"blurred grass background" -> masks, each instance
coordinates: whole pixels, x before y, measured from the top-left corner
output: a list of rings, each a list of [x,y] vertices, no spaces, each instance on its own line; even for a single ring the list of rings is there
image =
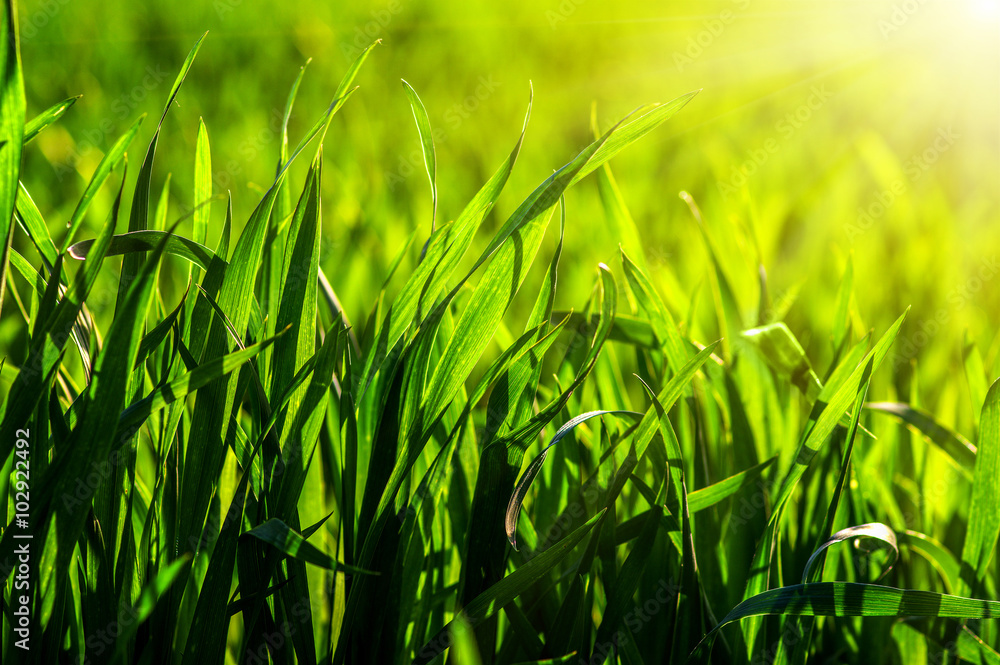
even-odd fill
[[[713,314],[707,281],[710,265],[696,223],[677,193],[685,189],[696,199],[741,306],[752,315],[758,305],[757,254],[767,269],[772,318],[785,318],[818,366],[825,366],[837,289],[849,255],[854,254],[857,327],[883,330],[908,305],[914,306],[896,348],[897,389],[909,391],[906,367],[916,361],[916,402],[931,405],[944,423],[968,419],[967,393],[942,388],[959,372],[965,335],[983,351],[988,373],[996,364],[1000,302],[1000,10],[995,0],[641,2],[580,0],[490,3],[379,1],[368,3],[260,3],[243,1],[110,3],[53,0],[19,4],[29,117],[68,96],[83,95],[72,110],[25,152],[25,180],[45,218],[55,227],[67,219],[103,153],[140,113],[149,113],[130,156],[133,177],[183,55],[206,29],[210,35],[165,126],[154,173],[154,193],[171,173],[171,220],[191,206],[194,148],[199,116],[209,125],[216,192],[232,191],[237,220],[245,220],[273,175],[281,113],[299,67],[312,57],[291,122],[293,142],[320,115],[358,47],[383,39],[359,79],[361,87],[335,122],[326,141],[323,265],[354,323],[362,326],[390,264],[416,226],[421,244],[430,226],[430,199],[416,132],[400,78],[418,89],[437,133],[439,219],[452,219],[513,146],[533,82],[535,103],[520,164],[481,237],[485,240],[534,186],[589,142],[592,104],[603,128],[643,102],[667,101],[692,89],[704,89],[682,114],[612,163],[623,196],[642,233],[645,257],[671,305],[685,317],[696,292],[694,320],[710,338]],[[593,181],[572,191],[558,308],[584,301],[598,260],[615,266],[619,240],[607,223]],[[89,216],[91,228],[105,219],[113,188],[105,188]],[[17,345],[19,321],[5,315],[0,339]],[[223,205],[216,205],[210,245],[222,226]],[[164,295],[179,294],[184,284],[167,285]],[[513,314],[522,320],[533,294]]]

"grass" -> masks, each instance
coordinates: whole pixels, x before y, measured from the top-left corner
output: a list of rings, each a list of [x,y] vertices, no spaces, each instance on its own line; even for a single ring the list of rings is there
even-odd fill
[[[834,298],[809,305],[813,326],[798,325],[785,298],[773,303],[753,229],[704,216],[692,194],[681,194],[696,233],[682,249],[707,257],[703,285],[651,263],[609,161],[693,103],[695,93],[639,108],[602,132],[595,113],[591,142],[546,176],[527,197],[496,214],[526,143],[535,99],[479,190],[455,215],[437,159],[433,123],[415,87],[403,81],[430,187],[429,227],[417,227],[369,293],[364,320],[353,320],[338,296],[353,274],[323,259],[324,216],[330,208],[325,140],[357,96],[355,83],[377,44],[357,54],[328,103],[295,142],[288,131],[303,73],[284,103],[276,164],[251,213],[237,218],[231,197],[213,185],[211,122],[198,122],[188,210],[172,212],[169,178],[153,187],[161,132],[204,43],[199,39],[181,65],[147,149],[135,144],[141,116],[109,146],[64,225],[44,217],[25,184],[28,153],[72,111],[72,98],[28,119],[17,39],[4,39],[0,151],[5,341],[0,449],[5,524],[0,541],[3,600],[2,662],[338,663],[717,662],[999,662],[996,540],[1000,531],[1000,386],[974,342],[966,342],[943,391],[967,404],[944,417],[928,409],[906,363],[892,355],[908,314],[904,306],[875,332],[864,325],[854,262],[844,260]],[[596,215],[622,243],[610,264],[583,265],[568,250],[584,215]],[[571,199],[583,180],[596,181],[596,210],[577,209]],[[556,305],[566,282],[583,295],[570,311]],[[15,35],[17,8],[7,2],[2,29]]]

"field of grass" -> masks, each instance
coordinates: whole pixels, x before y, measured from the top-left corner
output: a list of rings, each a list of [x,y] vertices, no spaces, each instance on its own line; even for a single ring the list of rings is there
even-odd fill
[[[697,3],[514,2],[483,8],[446,0],[341,6],[309,0],[271,7],[226,0],[185,8],[158,0],[132,7],[6,0],[0,32],[0,488],[0,660],[4,663],[796,663],[1000,663],[1000,561],[994,556],[1000,531],[1000,260],[1000,8],[994,0],[799,3],[775,0],[707,0]]]

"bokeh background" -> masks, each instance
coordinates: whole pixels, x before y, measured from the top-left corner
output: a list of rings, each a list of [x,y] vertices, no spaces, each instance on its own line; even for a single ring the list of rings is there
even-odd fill
[[[947,423],[969,409],[960,390],[938,392],[944,378],[960,372],[964,340],[978,344],[988,368],[995,367],[1000,335],[1000,6],[996,0],[732,0],[688,2],[552,0],[485,3],[391,0],[362,3],[215,1],[197,3],[48,0],[19,3],[29,117],[65,97],[83,95],[62,121],[45,131],[25,153],[25,182],[57,238],[103,153],[141,112],[149,114],[129,154],[133,178],[182,58],[205,30],[210,32],[177,102],[165,121],[154,173],[154,193],[168,183],[172,220],[192,205],[193,156],[199,116],[205,120],[211,137],[216,193],[231,190],[239,226],[274,176],[281,111],[300,67],[311,58],[290,125],[293,144],[326,108],[338,81],[361,46],[382,39],[358,79],[361,86],[336,119],[325,143],[323,265],[353,322],[363,324],[391,262],[415,228],[421,243],[430,225],[431,203],[415,125],[399,79],[406,78],[421,95],[438,136],[439,218],[451,220],[513,147],[533,84],[534,105],[521,161],[479,240],[481,245],[530,191],[592,139],[592,111],[603,129],[640,104],[671,99],[696,88],[703,90],[679,115],[611,162],[618,184],[641,234],[644,256],[670,305],[708,340],[713,332],[708,256],[697,224],[677,192],[693,195],[747,320],[785,319],[821,368],[831,352],[829,338],[839,283],[850,255],[855,265],[855,333],[883,329],[908,306],[913,306],[895,353],[900,377],[915,366],[919,381],[909,387]],[[589,294],[597,261],[617,267],[619,238],[606,219],[592,178],[570,192],[558,306],[579,306]],[[88,217],[88,238],[109,211],[113,187],[106,187]],[[766,267],[769,305],[761,316],[757,261]],[[19,323],[6,309],[0,339],[11,340]],[[224,205],[214,205],[212,243],[222,225]]]

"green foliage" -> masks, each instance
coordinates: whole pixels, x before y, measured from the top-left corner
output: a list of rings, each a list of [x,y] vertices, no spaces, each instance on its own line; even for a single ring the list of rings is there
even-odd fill
[[[988,362],[967,342],[957,383],[973,402],[956,424],[899,393],[902,368],[886,361],[904,323],[905,312],[877,338],[859,333],[854,263],[847,259],[832,310],[828,347],[816,358],[769,301],[758,247],[750,271],[723,252],[691,194],[681,193],[702,235],[709,296],[679,294],[677,278],[651,267],[608,161],[688,105],[696,93],[640,108],[603,133],[549,175],[503,220],[491,217],[519,158],[533,102],[512,150],[452,222],[437,196],[447,187],[427,109],[414,88],[404,81],[432,191],[430,222],[412,235],[378,287],[368,284],[370,315],[360,328],[352,325],[337,293],[352,277],[337,267],[324,271],[326,138],[375,44],[358,51],[325,110],[289,151],[289,122],[305,67],[287,95],[273,179],[246,220],[235,220],[231,196],[220,227],[207,120],[194,128],[192,205],[170,223],[170,177],[150,215],[157,145],[203,41],[199,38],[180,68],[134,182],[128,181],[126,153],[139,131],[140,115],[99,161],[65,225],[46,220],[21,176],[22,149],[72,111],[73,97],[27,121],[14,6],[8,1],[3,16],[0,200],[4,245],[0,283],[11,292],[4,317],[21,317],[5,351],[0,419],[0,497],[6,517],[0,539],[3,662],[180,663],[432,663],[567,663],[802,662],[835,657],[857,662],[936,662],[942,657],[998,662],[997,541],[1000,530],[1000,384],[986,381]],[[563,257],[564,243],[578,233],[570,192],[594,171],[604,216],[634,256],[587,271]],[[591,288],[572,313],[554,308],[565,278]],[[104,204],[104,186],[121,165],[121,180],[103,223],[90,219]],[[746,272],[761,278],[756,307],[741,302]],[[297,158],[314,141],[318,148],[309,162]],[[113,293],[114,308],[96,306]]]

